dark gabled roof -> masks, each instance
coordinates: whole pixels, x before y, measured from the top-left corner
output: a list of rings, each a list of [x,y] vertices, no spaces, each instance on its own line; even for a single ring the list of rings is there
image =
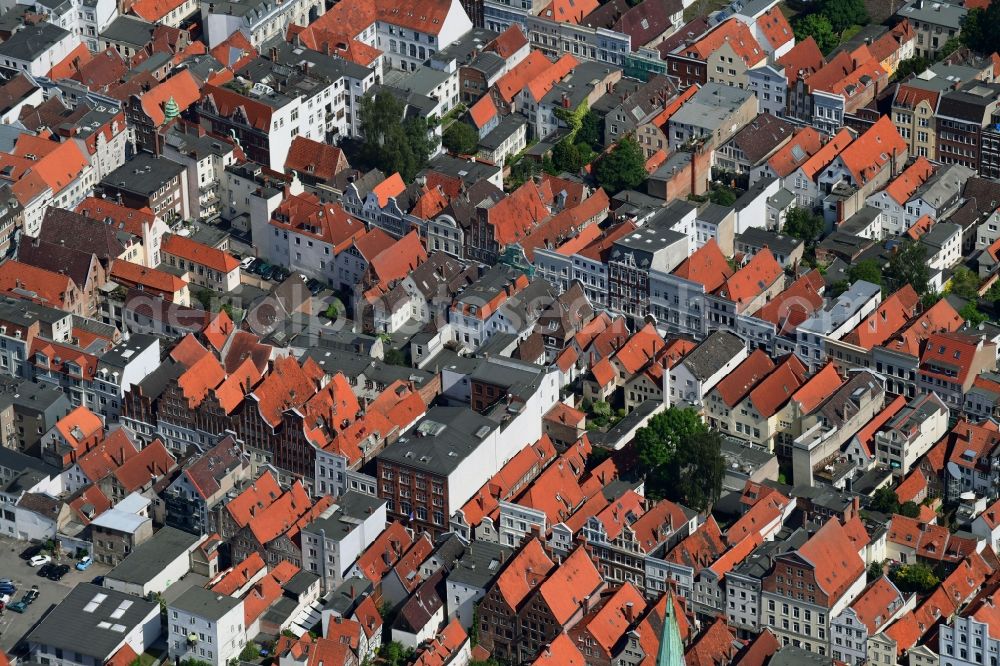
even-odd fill
[[[48,208],[45,214],[39,235],[40,240],[57,245],[70,245],[78,250],[96,255],[100,261],[108,261],[116,258],[124,252],[125,246],[116,228],[105,223],[70,211],[58,208]]]
[[[789,123],[771,114],[762,113],[736,134],[732,141],[746,156],[751,165],[758,164],[774,152],[792,136],[794,127]]]
[[[74,283],[83,288],[90,274],[95,254],[78,249],[75,245],[57,244],[30,237],[24,237],[18,247],[17,260],[23,263],[57,273],[62,273],[70,277]]]

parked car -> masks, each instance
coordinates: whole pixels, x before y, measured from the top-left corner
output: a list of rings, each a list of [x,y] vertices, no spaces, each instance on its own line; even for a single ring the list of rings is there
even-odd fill
[[[0,594],[0,604],[5,605],[10,602],[11,598],[11,594]]]
[[[25,592],[25,593],[22,597],[21,601],[25,603],[30,605],[32,603],[38,598],[40,593],[37,585],[33,585],[32,588]]]
[[[42,544],[34,544],[29,546],[24,550],[20,554],[21,559],[25,560],[29,560],[40,553],[42,549]]]
[[[52,559],[50,555],[44,554],[39,554],[32,557],[28,562],[30,566],[35,567],[51,563]]]
[[[93,563],[92,557],[88,555],[81,559],[76,565],[76,569],[80,571],[84,571],[88,569]]]
[[[71,569],[69,565],[63,564],[54,567],[50,570],[47,576],[50,580],[54,581],[58,581],[62,579]]]
[[[261,278],[265,280],[269,280],[273,279],[277,267],[269,264],[266,264],[259,274]]]
[[[28,604],[21,600],[7,606],[9,610],[19,613],[24,613],[27,609]]]
[[[0,594],[9,595],[14,594],[17,590],[16,586],[12,583],[8,584],[0,584]]]
[[[311,294],[314,296],[321,292],[324,288],[323,284],[314,278],[311,278],[306,281],[306,285]]]
[[[256,274],[260,265],[264,262],[258,258],[253,258],[246,267],[247,272]]]
[[[242,259],[240,263],[241,268],[245,270],[249,270],[252,264],[256,261],[258,261],[256,258],[249,256]]]
[[[41,566],[37,571],[37,575],[41,577],[47,577],[51,572],[57,565],[52,563],[48,563]]]
[[[280,267],[276,267],[271,279],[277,282],[282,282],[290,277],[290,271],[284,268]]]
[[[256,264],[253,269],[253,273],[263,276],[264,271],[269,270],[273,270],[273,266],[265,261],[261,260],[260,259],[260,263]]]
[[[99,575],[92,579],[91,583],[98,586],[103,586],[104,578],[106,578],[102,575]]]

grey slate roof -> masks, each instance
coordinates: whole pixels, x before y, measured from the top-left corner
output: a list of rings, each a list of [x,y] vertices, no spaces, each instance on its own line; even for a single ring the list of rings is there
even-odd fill
[[[466,407],[434,406],[418,424],[405,435],[377,455],[380,459],[440,475],[447,475],[456,469],[463,460],[474,453],[481,443],[499,424]]]
[[[129,583],[144,584],[160,574],[167,565],[177,559],[181,554],[189,551],[201,537],[167,526],[159,530],[148,540],[137,547],[123,559],[121,563],[107,574],[108,578]]]
[[[18,30],[7,40],[0,44],[0,55],[7,58],[30,62],[33,61],[70,33],[66,30],[49,22],[43,22],[32,26],[25,26]]]
[[[110,41],[123,43],[137,47],[145,46],[150,40],[155,27],[152,23],[130,16],[118,16],[101,34],[102,38]]]
[[[76,652],[92,657],[102,663],[109,659],[131,630],[137,626],[151,613],[158,612],[157,604],[137,597],[87,583],[80,583],[67,594],[58,604],[28,635],[28,642]],[[120,616],[112,617],[118,609],[124,609]]]
[[[185,172],[185,167],[167,158],[154,156],[149,153],[142,152],[108,175],[101,182],[105,185],[144,196],[152,196],[173,178]]]
[[[725,331],[716,331],[702,342],[683,359],[683,364],[697,379],[702,380],[708,379],[738,354],[745,349],[745,343],[738,337]]]
[[[241,603],[240,599],[225,595],[221,595],[201,587],[195,586],[190,588],[170,604],[170,608],[179,610],[196,616],[200,618],[217,621],[223,617],[234,608]]]

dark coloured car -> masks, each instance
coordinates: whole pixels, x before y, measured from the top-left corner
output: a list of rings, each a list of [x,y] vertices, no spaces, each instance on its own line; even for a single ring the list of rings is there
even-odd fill
[[[256,274],[259,268],[264,262],[262,259],[256,258],[246,266],[245,271]]]
[[[324,288],[323,284],[313,277],[306,281],[306,285],[311,294],[314,296],[321,292]]]
[[[41,577],[48,577],[53,570],[58,566],[52,563],[48,563],[41,566],[37,571],[37,575]]]
[[[48,574],[47,577],[50,580],[54,581],[58,581],[62,579],[70,570],[69,565],[63,564],[54,567]]]
[[[39,597],[39,591],[37,585],[33,585],[32,588],[25,592],[21,600],[23,602],[30,605],[32,603]]]
[[[8,605],[6,609],[19,613],[24,613],[29,605],[22,600]]]
[[[42,544],[34,544],[29,546],[25,550],[20,553],[20,558],[23,560],[29,560],[40,553],[42,549]]]
[[[290,272],[286,269],[281,267],[276,267],[271,277],[271,279],[278,282],[282,282],[290,276]]]
[[[259,274],[261,278],[265,280],[272,280],[277,269],[274,265],[266,264]]]
[[[104,577],[105,576],[101,575],[92,579],[91,583],[95,585],[102,586],[104,581]]]
[[[252,272],[258,275],[263,276],[265,271],[273,271],[273,266],[265,261],[260,261],[260,263],[253,267]]]

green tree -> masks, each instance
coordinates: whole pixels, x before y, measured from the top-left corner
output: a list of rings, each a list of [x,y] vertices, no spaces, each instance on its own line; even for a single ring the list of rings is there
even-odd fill
[[[877,260],[871,259],[867,259],[856,263],[851,266],[848,271],[848,277],[850,284],[860,280],[866,281],[881,286],[882,282],[882,269]]]
[[[923,245],[915,241],[909,241],[899,246],[891,257],[888,265],[884,272],[884,285],[888,287],[890,291],[896,291],[907,284],[911,285],[918,295],[927,293],[929,280],[929,271],[926,262],[926,251]]]
[[[926,593],[934,589],[940,581],[931,568],[921,563],[914,563],[901,566],[891,572],[890,577],[900,590],[905,593],[915,592]]]
[[[832,50],[838,43],[838,37],[834,30],[830,20],[821,14],[815,13],[810,13],[796,20],[793,25],[793,31],[797,40],[803,41],[812,36],[819,49],[825,54]]]
[[[808,244],[814,243],[822,233],[825,227],[825,223],[823,218],[806,209],[797,207],[791,209],[787,215],[784,228],[784,232],[789,235],[804,241]]]
[[[479,141],[479,136],[475,129],[470,125],[464,122],[457,121],[452,123],[444,132],[442,142],[445,148],[451,152],[459,154],[470,155],[476,153]]]
[[[635,440],[636,451],[640,463],[647,468],[654,468],[664,465],[672,460],[682,441],[697,435],[706,433],[707,429],[695,409],[671,407],[655,415],[646,426],[637,431]]]
[[[396,348],[390,348],[385,350],[384,355],[384,360],[387,364],[399,366],[408,366],[409,364],[404,353],[400,350]]]
[[[927,69],[932,63],[926,58],[922,56],[914,56],[900,62],[894,73],[894,78],[898,81],[904,81],[912,75],[921,73]]]
[[[575,139],[577,143],[584,143],[590,147],[592,151],[599,151],[603,146],[603,118],[591,109],[589,109],[583,117]]]
[[[959,37],[953,37],[946,41],[944,45],[939,50],[937,54],[937,60],[943,60],[952,54],[962,46],[962,43]]]
[[[912,501],[908,501],[900,505],[898,513],[901,515],[911,518],[917,518],[920,514],[920,508],[918,504]]]
[[[863,0],[822,0],[819,4],[819,14],[830,22],[833,32],[840,33],[853,25],[862,26],[867,24],[870,20]]]
[[[709,200],[716,204],[724,206],[732,206],[735,202],[737,198],[735,191],[731,188],[724,186],[713,187],[709,195]]]
[[[662,494],[672,501],[680,502],[697,511],[704,511],[710,509],[720,496],[725,469],[725,465],[721,453],[721,437],[718,432],[710,431],[695,434],[685,439],[672,458],[658,476],[665,482],[661,488],[653,488],[653,492]]]
[[[974,300],[978,299],[978,291],[980,283],[978,275],[964,266],[959,266],[955,268],[950,281],[950,292],[966,300]]]
[[[883,487],[876,491],[872,499],[870,506],[872,510],[887,514],[892,514],[898,512],[899,504],[895,491],[888,487]]]
[[[239,659],[243,661],[251,662],[260,659],[260,649],[254,641],[249,641],[240,652]]]
[[[553,164],[557,170],[577,174],[583,166],[585,162],[584,157],[578,147],[570,141],[567,137],[556,144],[553,149],[552,156],[552,160]]]
[[[606,156],[599,161],[596,167],[596,177],[599,183],[610,196],[626,189],[633,189],[646,180],[645,160],[642,150],[637,142],[631,137],[625,137]]]
[[[985,322],[990,318],[979,310],[975,302],[969,301],[958,311],[959,315],[971,326],[978,326]]]
[[[413,656],[413,649],[405,647],[396,641],[392,641],[383,645],[379,651],[379,655],[388,666],[404,666],[409,663]]]
[[[214,301],[215,296],[214,292],[206,288],[200,288],[195,293],[195,298],[205,311],[209,311],[211,310],[213,299]]]
[[[404,181],[410,182],[424,166],[436,143],[428,134],[429,126],[426,118],[418,115],[404,118],[405,107],[401,101],[387,91],[382,91],[375,95],[363,97],[359,112],[359,124],[365,140],[360,149],[360,156],[363,162],[388,174],[399,172]]]
[[[324,311],[322,315],[331,320],[336,320],[339,315],[339,311],[336,304],[330,303]]]
[[[959,39],[972,50],[984,54],[989,54],[997,50],[1000,43],[1000,0],[992,0],[985,9],[973,9],[968,12],[964,20]]]
[[[867,570],[867,577],[869,583],[884,575],[884,563],[881,561],[873,561],[869,566]]]

